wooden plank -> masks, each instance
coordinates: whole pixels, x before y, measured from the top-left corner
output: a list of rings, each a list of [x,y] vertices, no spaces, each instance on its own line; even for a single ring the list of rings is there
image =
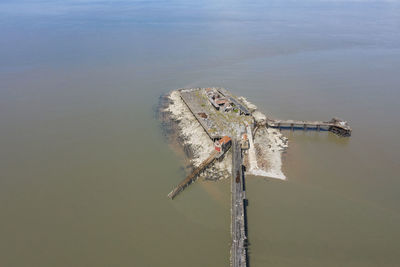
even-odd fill
[[[174,190],[171,191],[168,195],[168,197],[172,199],[178,194],[187,186],[196,179],[199,173],[203,170],[216,159],[216,157],[219,152],[215,150],[214,150],[207,159],[202,162],[194,171],[190,174],[180,183],[176,186]]]

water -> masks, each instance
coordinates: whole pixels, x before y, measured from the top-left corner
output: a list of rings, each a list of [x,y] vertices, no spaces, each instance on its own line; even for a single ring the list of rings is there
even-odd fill
[[[400,6],[399,1],[254,1],[247,3],[240,1],[94,1],[86,0],[52,1],[5,0],[0,3],[0,121],[1,125],[0,144],[0,266],[228,266],[230,242],[230,199],[229,182],[197,182],[172,202],[165,196],[184,175],[181,158],[171,150],[162,135],[154,113],[160,95],[176,88],[195,86],[222,86],[247,97],[270,115],[278,118],[329,120],[333,115],[349,120],[354,134],[347,140],[327,133],[303,132],[285,133],[289,138],[289,149],[283,158],[287,182],[248,176],[247,185],[251,266],[399,266],[400,230],[399,130]]]

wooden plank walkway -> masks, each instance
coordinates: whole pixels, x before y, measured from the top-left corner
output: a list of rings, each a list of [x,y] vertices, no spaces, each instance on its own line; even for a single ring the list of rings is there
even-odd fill
[[[207,159],[202,162],[197,168],[180,183],[168,194],[168,197],[172,199],[178,194],[182,191],[197,178],[199,173],[215,160],[219,152],[215,150],[214,150]]]
[[[242,168],[243,161],[240,143],[236,140],[234,140],[232,146],[232,170],[231,189],[232,193],[231,200],[231,234],[232,238],[231,257],[231,267],[246,267],[248,262],[247,253],[247,234],[245,201],[244,178],[244,172]]]
[[[330,121],[311,121],[289,120],[277,120],[267,119],[267,127],[277,128],[282,129],[280,128],[297,129],[301,129],[305,130],[309,129],[324,130],[330,131],[341,136],[350,136],[352,131],[347,122],[336,118],[334,118]]]

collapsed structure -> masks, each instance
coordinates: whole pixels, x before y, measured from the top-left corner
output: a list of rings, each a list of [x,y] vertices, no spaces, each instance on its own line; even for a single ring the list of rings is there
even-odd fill
[[[205,88],[205,93],[208,99],[213,106],[218,110],[220,110],[226,112],[232,111],[236,112],[240,112],[241,116],[242,114],[246,115],[250,115],[250,114],[249,110],[228,93],[227,95],[227,91],[221,88],[219,90],[215,88]]]

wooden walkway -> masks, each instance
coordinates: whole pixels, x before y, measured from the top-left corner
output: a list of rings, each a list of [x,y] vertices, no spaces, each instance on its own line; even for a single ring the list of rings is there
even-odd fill
[[[170,192],[167,196],[172,199],[182,191],[190,184],[194,181],[195,181],[198,176],[198,174],[202,171],[210,164],[216,159],[219,152],[215,150],[214,150],[207,159],[202,162],[199,166]]]
[[[231,234],[232,238],[231,255],[231,267],[246,267],[248,262],[247,253],[247,237],[246,212],[245,189],[244,185],[245,181],[244,172],[242,167],[243,161],[242,153],[240,144],[241,143],[234,139],[232,146],[232,168],[231,189],[232,195],[231,202]]]
[[[318,130],[325,130],[330,131],[338,135],[343,136],[350,136],[352,131],[347,122],[336,118],[334,118],[330,121],[309,121],[287,120],[277,120],[267,119],[267,127],[277,128],[282,129],[301,129],[306,130],[311,129]]]

